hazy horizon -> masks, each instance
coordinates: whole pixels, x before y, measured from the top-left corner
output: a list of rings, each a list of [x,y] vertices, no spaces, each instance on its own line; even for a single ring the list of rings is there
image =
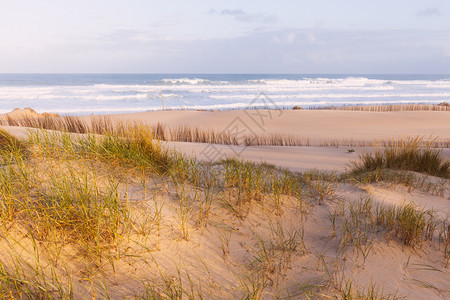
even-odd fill
[[[1,75],[66,75],[64,74],[71,75],[130,75],[304,75],[308,76],[309,75],[314,76],[321,75],[354,76],[352,75],[362,76],[366,75],[375,76],[389,75],[390,76],[400,75],[421,76],[434,76],[432,75],[441,76],[450,75],[450,72],[446,73],[247,73],[243,72],[231,73],[201,73],[179,72],[170,73],[132,72],[65,72],[8,72],[2,73],[0,72]]]

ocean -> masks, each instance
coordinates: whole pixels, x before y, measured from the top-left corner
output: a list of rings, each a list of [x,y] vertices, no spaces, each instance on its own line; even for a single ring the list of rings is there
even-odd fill
[[[443,102],[450,102],[450,75],[346,75],[320,74],[313,75],[305,74],[290,75],[272,74],[0,74],[0,113],[5,113],[17,108],[29,107],[39,112],[49,112],[67,115],[100,114],[161,110],[164,103],[165,109],[212,109],[219,110],[266,106],[277,108],[289,108],[295,106],[300,106],[305,108],[347,105],[394,104],[437,104]]]

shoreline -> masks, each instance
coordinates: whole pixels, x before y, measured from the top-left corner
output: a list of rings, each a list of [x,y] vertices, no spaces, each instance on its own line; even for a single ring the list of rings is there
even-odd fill
[[[450,111],[450,104],[447,102],[438,101],[434,103],[426,104],[418,102],[402,103],[396,103],[392,104],[388,103],[370,104],[345,104],[321,106],[305,105],[297,104],[278,106],[275,105],[269,106],[264,104],[258,105],[221,108],[212,108],[184,107],[182,106],[159,108],[135,111],[109,111],[105,109],[104,111],[83,111],[68,113],[41,111],[40,114],[48,113],[63,116],[73,116],[78,117],[94,115],[98,116],[111,115],[130,114],[152,112],[175,111],[194,111],[215,112],[251,110],[262,110],[266,109],[271,110],[278,110],[287,111],[291,110],[322,111],[334,111],[338,110],[349,111],[362,111],[383,112],[406,111]],[[7,111],[0,113],[0,116],[8,114],[16,110],[23,110],[20,108],[15,107],[12,111]],[[33,108],[27,107],[22,109],[24,110],[28,109],[35,111]]]

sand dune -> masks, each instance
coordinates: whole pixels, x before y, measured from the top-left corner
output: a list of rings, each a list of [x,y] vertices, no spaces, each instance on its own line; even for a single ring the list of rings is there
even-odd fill
[[[57,226],[53,235],[46,235],[38,230],[42,223],[33,223],[36,231],[43,236],[36,245],[29,237],[33,231],[24,231],[20,222],[1,235],[6,237],[0,241],[0,261],[5,263],[12,254],[21,258],[14,267],[27,269],[39,254],[39,281],[46,273],[59,277],[59,292],[63,295],[73,287],[74,297],[108,297],[119,300],[124,297],[161,298],[272,299],[279,298],[306,299],[448,299],[450,295],[449,250],[450,189],[448,179],[411,172],[376,173],[365,176],[340,177],[349,162],[372,147],[351,147],[355,152],[349,152],[349,147],[236,146],[162,141],[162,145],[204,162],[217,162],[222,158],[234,157],[255,162],[266,162],[282,168],[306,173],[291,173],[268,168],[257,176],[258,168],[231,164],[198,165],[200,172],[187,171],[188,162],[179,161],[166,174],[155,174],[152,168],[142,170],[125,156],[103,156],[97,153],[74,154],[71,149],[90,149],[73,147],[67,140],[73,137],[76,142],[84,135],[71,134],[63,142],[47,145],[45,139],[35,140],[19,172],[0,177],[10,188],[2,190],[9,198],[9,204],[12,219],[23,212],[24,197],[32,204],[67,197],[76,204],[85,194],[79,192],[80,186],[97,196],[105,189],[114,204],[120,203],[121,210],[107,210],[106,217],[116,212],[119,219],[106,226],[129,226],[96,249],[102,256],[90,253],[90,236],[85,237],[85,244],[72,241],[63,235],[60,242],[58,234],[76,234],[83,231],[71,226]],[[262,128],[255,124],[248,128],[259,134],[270,133],[297,134],[319,144],[325,141],[348,139],[369,141],[410,136],[433,136],[442,140],[450,139],[448,112],[393,112],[299,111],[272,111],[272,119],[266,119]],[[108,116],[115,120],[143,121],[152,124],[162,122],[170,126],[192,126],[225,130],[237,120],[251,117],[244,111],[210,112],[168,111]],[[391,221],[401,225],[410,220],[419,240],[412,243],[402,238],[406,233],[385,225],[379,216],[381,209],[405,209],[405,218],[391,217]],[[33,289],[40,284],[23,272],[23,286],[9,288],[31,296],[41,295]],[[46,215],[53,210],[31,206],[26,222],[37,222],[31,216],[45,216],[47,221],[67,214]],[[39,130],[16,127],[3,127],[12,134],[26,141],[29,133]],[[15,164],[2,166],[1,171],[15,170]],[[0,273],[1,277],[16,280],[17,275]],[[450,159],[450,147],[442,151],[444,158]],[[422,233],[424,222],[431,233],[427,235]],[[26,186],[30,192],[24,193],[17,187]],[[68,207],[70,214],[81,209]],[[195,179],[186,180],[184,171]],[[207,188],[214,177],[212,191]],[[411,211],[419,212],[414,220]],[[59,138],[50,134],[50,140]]]

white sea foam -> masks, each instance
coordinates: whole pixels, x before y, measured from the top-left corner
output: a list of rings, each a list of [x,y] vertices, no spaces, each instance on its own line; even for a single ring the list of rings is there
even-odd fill
[[[39,111],[76,114],[93,113],[131,112],[135,111],[156,110],[161,108],[161,95],[166,108],[178,109],[182,107],[190,109],[229,109],[263,105],[257,98],[263,92],[274,106],[320,106],[354,104],[419,103],[429,103],[450,102],[450,80],[372,79],[357,76],[344,78],[300,78],[294,79],[272,78],[254,79],[241,76],[237,79],[230,75],[230,80],[216,80],[194,77],[165,79],[161,77],[152,81],[144,81],[128,83],[128,81],[112,82],[106,79],[101,83],[93,83],[81,85],[71,85],[49,84],[12,86],[14,85],[0,85],[0,112],[10,111],[15,107],[32,107]]]
[[[391,97],[400,98],[417,98],[421,97],[436,98],[450,98],[450,92],[448,93],[436,93],[424,94],[426,93],[418,94],[411,93],[407,94],[385,94],[381,93],[373,94],[361,94],[363,93],[355,94],[306,94],[284,95],[266,95],[272,99],[288,98],[301,99],[311,99],[324,98],[331,99],[358,98],[393,98]],[[248,95],[211,95],[210,98],[215,99],[253,99],[257,97],[253,94]]]
[[[186,84],[191,85],[198,85],[203,84],[201,85],[208,84],[226,84],[229,82],[227,81],[212,81],[204,79],[196,78],[179,78],[175,79],[162,79],[161,81],[165,83],[168,83],[172,85],[174,84],[181,85],[179,84],[184,85]]]

